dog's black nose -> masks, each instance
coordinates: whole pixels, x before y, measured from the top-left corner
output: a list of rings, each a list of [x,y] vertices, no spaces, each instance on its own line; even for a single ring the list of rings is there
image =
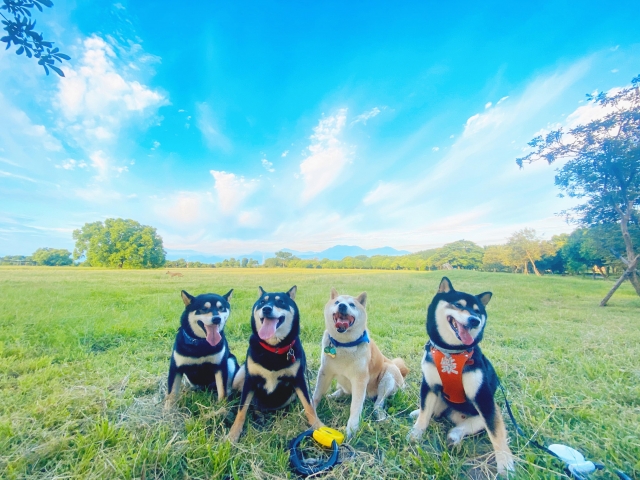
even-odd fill
[[[481,322],[477,317],[470,316],[469,318],[468,316],[467,323],[469,328],[475,328],[479,326]]]
[[[216,316],[212,318],[212,323],[215,325],[219,325],[221,322],[221,318],[217,316]]]
[[[265,316],[270,316],[272,312],[272,307],[268,306],[266,306],[262,308],[262,311]]]
[[[340,303],[338,309],[339,312],[343,314],[347,313],[347,305],[343,303]]]

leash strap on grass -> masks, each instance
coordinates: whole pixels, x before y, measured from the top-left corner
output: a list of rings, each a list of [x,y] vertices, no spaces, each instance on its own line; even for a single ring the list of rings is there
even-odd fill
[[[549,449],[532,438],[528,437],[518,424],[514,416],[503,385],[499,381],[498,385],[503,394],[507,412],[516,431],[521,436],[528,439],[528,443],[561,461],[567,465],[564,470],[567,475],[578,480],[587,480],[587,477],[571,469],[564,459],[560,457],[554,452]],[[631,480],[631,478],[623,472],[619,470],[613,470],[621,480]],[[599,470],[603,469],[605,465],[598,463],[594,463],[595,468]]]
[[[289,456],[291,465],[294,472],[301,476],[305,477],[330,469],[338,463],[339,453],[339,448],[335,439],[332,443],[332,453],[330,458],[326,462],[321,462],[316,459],[311,463],[310,459],[306,460],[302,457],[299,446],[303,439],[307,437],[312,437],[314,430],[311,429],[304,432],[296,438],[292,440],[290,448],[290,454]]]

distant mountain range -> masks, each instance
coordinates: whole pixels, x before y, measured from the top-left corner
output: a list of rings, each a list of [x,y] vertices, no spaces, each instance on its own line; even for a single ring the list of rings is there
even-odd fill
[[[337,245],[319,252],[313,252],[311,251],[303,252],[287,249],[281,249],[291,253],[298,258],[307,259],[317,258],[319,260],[326,258],[330,260],[341,260],[349,255],[353,257],[361,255],[370,256],[379,255],[398,256],[412,253],[405,250],[398,250],[391,247],[386,247],[371,249],[364,249],[358,246]],[[175,250],[167,249],[167,260],[176,260],[182,258],[188,261],[196,261],[204,263],[216,263],[232,257],[236,259],[247,258],[256,260],[261,263],[264,259],[274,257],[276,252],[253,252],[248,254],[236,255],[229,255],[225,256],[208,254],[191,250]]]

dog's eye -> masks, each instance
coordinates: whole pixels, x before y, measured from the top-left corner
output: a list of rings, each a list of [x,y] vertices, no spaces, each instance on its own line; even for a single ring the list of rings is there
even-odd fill
[[[462,305],[461,304],[456,302],[456,303],[453,304],[454,307],[458,309],[463,309]]]
[[[337,301],[336,300],[335,305],[339,304],[339,301]]]
[[[353,303],[349,303],[350,306],[354,308],[355,308],[355,304]]]
[[[222,307],[220,308],[219,309],[220,312],[225,312],[226,310],[226,308],[224,307]]]

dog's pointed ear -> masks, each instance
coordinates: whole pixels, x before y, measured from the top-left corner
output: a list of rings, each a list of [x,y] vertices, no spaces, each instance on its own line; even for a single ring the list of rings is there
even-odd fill
[[[332,300],[339,296],[338,292],[337,291],[333,286],[331,289],[330,300]]]
[[[447,293],[451,291],[455,291],[452,285],[450,280],[446,277],[443,277],[441,281],[438,289],[438,293]]]
[[[485,307],[488,304],[492,297],[492,293],[490,292],[485,292],[478,295],[477,296],[478,298]]]
[[[264,289],[260,286],[258,287],[259,289],[259,297],[262,297],[265,293]]]
[[[185,306],[189,306],[194,298],[194,297],[184,290],[181,291],[181,296],[185,305]]]
[[[291,299],[291,300],[295,300],[295,298],[297,290],[297,286],[294,285],[290,290],[286,292],[287,294]]]
[[[233,290],[232,288],[231,290],[224,295],[223,294],[223,298],[228,301],[229,300],[232,298]]]
[[[363,292],[355,298],[363,307],[366,307],[367,295],[367,293],[366,292]]]

